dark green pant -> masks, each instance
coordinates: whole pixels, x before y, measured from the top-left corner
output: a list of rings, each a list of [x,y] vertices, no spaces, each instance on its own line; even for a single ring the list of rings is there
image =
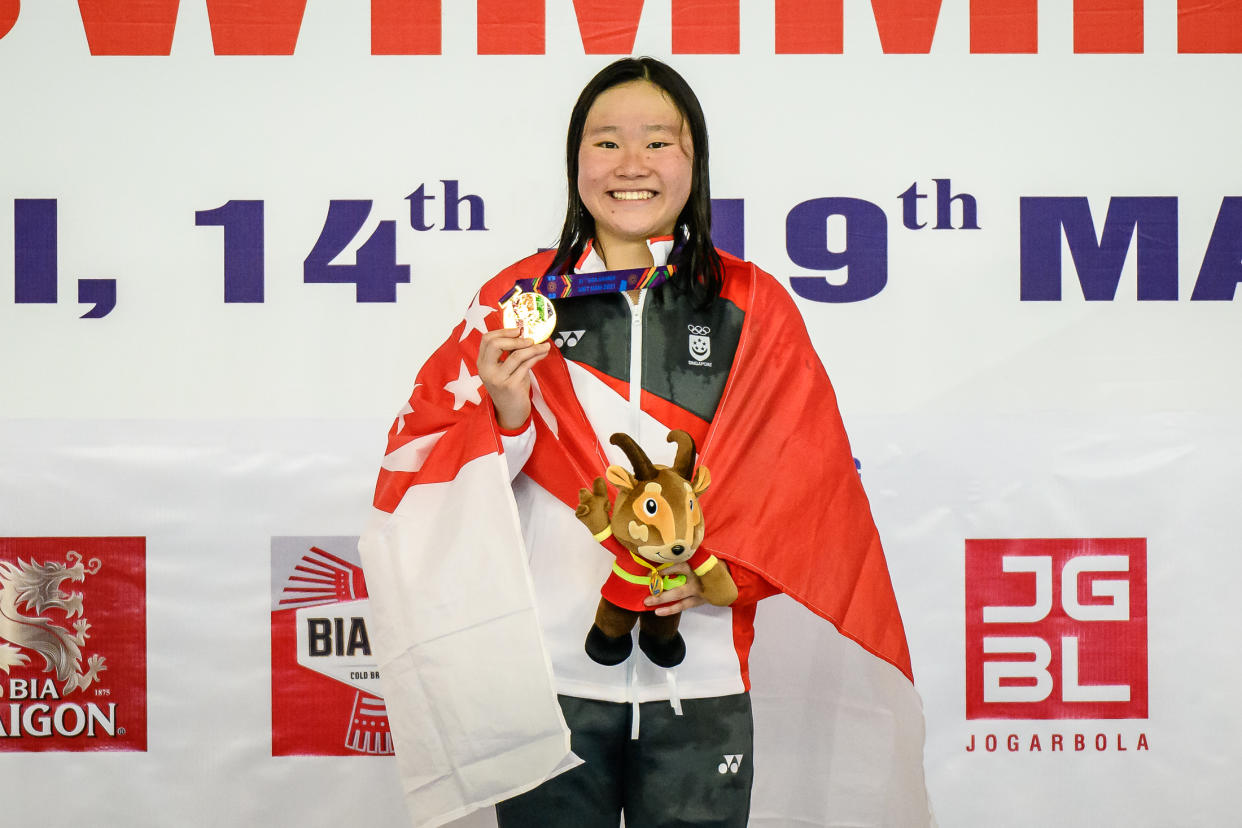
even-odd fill
[[[626,828],[688,828],[693,827],[744,828],[748,820],[752,779],[753,721],[748,693],[731,696],[682,700],[683,716],[677,716],[668,701],[641,704],[639,740],[631,740],[633,705],[560,696],[560,704],[571,731],[572,749],[585,763],[527,793],[496,805],[499,828],[617,828],[624,810]]]

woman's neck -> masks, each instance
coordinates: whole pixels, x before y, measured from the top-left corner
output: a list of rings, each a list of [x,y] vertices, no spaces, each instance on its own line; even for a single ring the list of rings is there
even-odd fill
[[[610,240],[605,247],[603,241],[596,239],[596,250],[609,270],[623,270],[650,267],[654,265],[654,260],[651,250],[645,241],[627,242],[616,240]]]

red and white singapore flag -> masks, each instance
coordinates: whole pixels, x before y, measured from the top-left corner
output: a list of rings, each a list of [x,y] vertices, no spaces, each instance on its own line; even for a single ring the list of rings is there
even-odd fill
[[[792,299],[773,277],[728,256],[724,295],[746,314],[729,381],[699,456],[717,482],[702,500],[714,518],[704,543],[718,558],[746,567],[784,594],[760,601],[750,662],[756,756],[716,756],[707,771],[725,773],[752,759],[756,768],[750,825],[933,826],[924,784],[922,707],[912,682],[909,654],[884,555],[829,382]],[[408,808],[417,826],[437,826],[529,789],[579,762],[571,751],[538,621],[520,521],[493,409],[475,369],[481,334],[500,325],[498,301],[517,279],[541,275],[550,253],[519,262],[484,286],[461,321],[419,372],[413,394],[393,425],[376,487],[374,514],[359,544],[372,604],[372,633]],[[535,449],[523,472],[572,510],[579,489],[603,473],[602,450],[574,395],[566,361],[555,348],[533,371]],[[777,473],[783,464],[796,464],[795,474]]]

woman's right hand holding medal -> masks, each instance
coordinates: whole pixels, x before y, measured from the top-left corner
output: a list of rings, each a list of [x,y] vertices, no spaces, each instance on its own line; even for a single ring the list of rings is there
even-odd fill
[[[514,430],[521,427],[530,416],[530,369],[547,355],[552,347],[548,341],[533,345],[529,338],[520,336],[520,328],[504,328],[490,331],[482,335],[477,366],[478,374],[493,403],[499,425],[505,430]]]

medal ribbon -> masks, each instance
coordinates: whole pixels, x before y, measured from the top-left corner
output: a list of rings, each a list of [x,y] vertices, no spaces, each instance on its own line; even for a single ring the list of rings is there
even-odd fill
[[[618,564],[614,563],[614,571],[629,582],[639,584],[647,584],[652,595],[660,595],[664,590],[679,587],[686,582],[686,576],[682,575],[663,576],[661,571],[672,565],[672,561],[656,566],[636,554],[630,549],[631,556],[635,562],[649,569],[649,576],[636,576],[624,571]]]
[[[621,292],[637,289],[653,288],[665,283],[676,271],[674,264],[652,267],[578,274],[562,274],[550,273],[538,278],[517,280],[514,287],[522,292],[537,292],[550,299],[557,299],[611,292]],[[500,301],[505,302],[514,291],[510,291]]]

